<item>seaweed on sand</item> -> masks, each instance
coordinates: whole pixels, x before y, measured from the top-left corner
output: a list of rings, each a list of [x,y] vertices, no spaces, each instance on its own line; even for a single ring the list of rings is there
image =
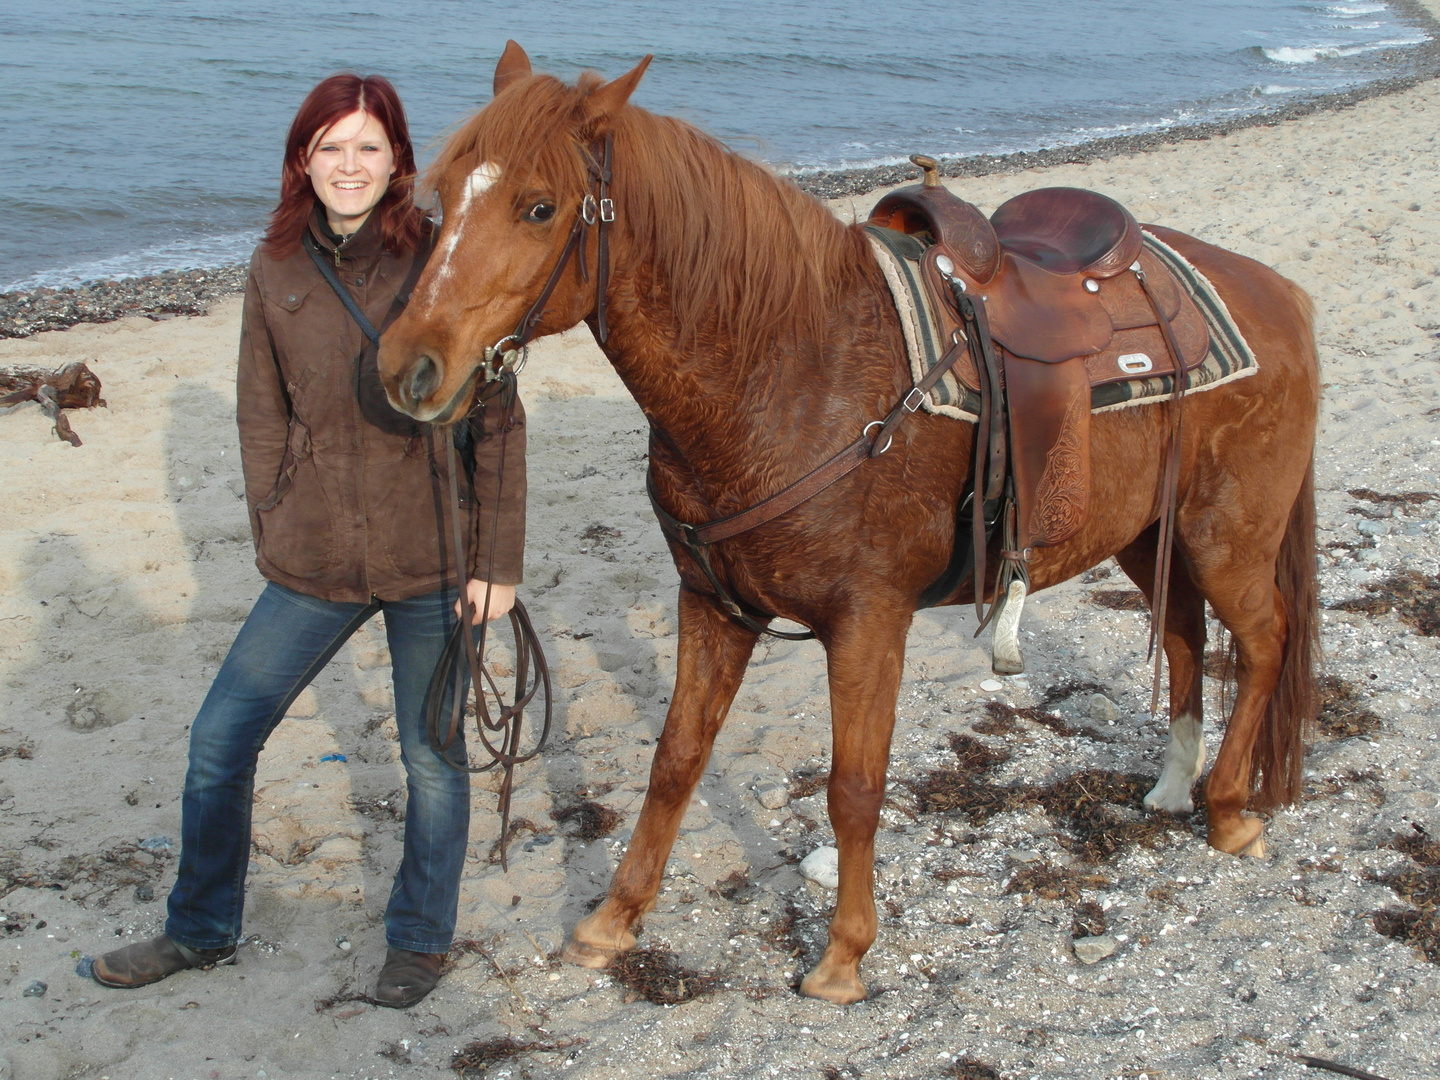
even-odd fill
[[[1353,684],[1333,674],[1325,674],[1319,681],[1319,704],[1317,722],[1320,731],[1327,737],[1338,739],[1369,735],[1381,726],[1381,718],[1365,704]]]
[[[1142,592],[1137,589],[1092,589],[1087,598],[1089,602],[1108,609],[1119,611],[1148,612],[1150,607]]]
[[[609,835],[618,827],[622,819],[620,812],[592,800],[583,800],[550,812],[551,818],[560,824],[574,823],[575,829],[570,835],[584,842],[589,843]]]
[[[1407,909],[1388,908],[1372,912],[1372,922],[1377,932],[1413,946],[1417,953],[1433,963],[1440,964],[1440,844],[1431,838],[1417,823],[1411,833],[1395,836],[1387,846],[1406,854],[1420,869],[1405,868],[1374,878],[1395,891],[1398,899],[1415,906]]]
[[[1440,580],[1416,570],[1407,569],[1398,571],[1381,581],[1366,585],[1367,595],[1329,605],[1330,609],[1378,616],[1393,612],[1404,622],[1423,636],[1440,636]]]
[[[1133,846],[1156,846],[1174,825],[1165,815],[1141,815],[1143,794],[1155,783],[1150,776],[1096,769],[1079,772],[1044,785],[998,785],[986,775],[1009,757],[1005,751],[993,749],[969,735],[951,735],[950,744],[958,759],[957,768],[934,770],[908,783],[923,813],[964,813],[978,825],[1001,813],[1037,806],[1069,830],[1068,847],[1090,862],[1101,862]]]
[[[1035,895],[1047,900],[1062,900],[1074,903],[1081,903],[1083,889],[1104,889],[1113,887],[1113,882],[1098,873],[1074,867],[1058,867],[1042,861],[1019,870],[1011,878],[1004,890],[1005,895]]]
[[[713,974],[698,972],[683,967],[674,953],[657,945],[632,949],[622,954],[611,963],[608,970],[618,983],[626,988],[636,997],[661,1005],[675,1005],[714,991],[719,984],[719,978]]]
[[[999,736],[1007,735],[1017,730],[1017,720],[1024,720],[1042,726],[1063,737],[1082,736],[1103,742],[1111,741],[1107,736],[1087,727],[1076,727],[1067,723],[1052,707],[1080,693],[1105,693],[1105,688],[1096,683],[1071,680],[1053,686],[1035,706],[1016,706],[992,699],[983,704],[988,717],[972,726],[980,734]]]
[[[585,1042],[583,1038],[568,1039],[556,1042],[521,1042],[510,1036],[497,1036],[486,1039],[473,1041],[455,1052],[449,1067],[465,1079],[483,1077],[491,1066],[527,1053],[551,1053],[572,1048]]]

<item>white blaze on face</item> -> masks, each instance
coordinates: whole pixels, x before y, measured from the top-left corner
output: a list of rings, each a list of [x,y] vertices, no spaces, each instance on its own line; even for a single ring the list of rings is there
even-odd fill
[[[445,214],[445,234],[437,252],[439,259],[435,274],[430,281],[426,302],[433,304],[436,299],[440,286],[450,273],[450,260],[463,232],[466,217],[473,204],[482,197],[497,183],[501,176],[501,168],[493,162],[484,161],[460,185],[456,205]]]

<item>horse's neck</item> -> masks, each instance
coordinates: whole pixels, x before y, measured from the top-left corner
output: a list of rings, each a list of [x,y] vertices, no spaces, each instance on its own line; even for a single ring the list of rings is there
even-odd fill
[[[610,307],[607,355],[643,411],[702,486],[712,489],[721,476],[725,491],[741,500],[758,489],[773,490],[777,477],[788,476],[809,456],[820,453],[820,460],[849,443],[859,432],[828,430],[825,420],[876,405],[869,399],[893,395],[889,359],[862,354],[853,347],[858,322],[868,322],[873,333],[876,312],[887,311],[880,272],[854,274],[846,293],[834,295],[821,335],[785,334],[765,354],[738,358],[729,349],[718,319],[687,339],[681,339],[663,288],[649,289],[646,267],[625,266],[623,245],[617,245],[615,267],[624,267],[638,289]],[[802,427],[812,437],[801,440]]]

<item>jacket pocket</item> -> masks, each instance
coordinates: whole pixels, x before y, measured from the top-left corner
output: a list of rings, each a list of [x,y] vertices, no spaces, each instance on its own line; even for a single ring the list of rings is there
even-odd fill
[[[309,428],[292,418],[289,425],[286,447],[282,459],[275,486],[267,497],[256,505],[256,511],[272,511],[280,502],[291,488],[297,471],[299,461],[309,458],[311,449]]]
[[[258,554],[271,566],[292,578],[323,582],[333,570],[337,543],[334,517],[312,456],[309,430],[305,425],[292,420],[286,452],[276,487],[270,496],[256,507],[258,527]]]

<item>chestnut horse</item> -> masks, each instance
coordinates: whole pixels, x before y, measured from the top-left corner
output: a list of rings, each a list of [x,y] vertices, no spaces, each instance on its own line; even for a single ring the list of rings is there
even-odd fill
[[[421,420],[445,423],[464,413],[498,345],[587,323],[653,427],[649,473],[657,502],[676,519],[696,524],[750,508],[836,454],[910,389],[902,332],[881,272],[860,229],[843,225],[819,202],[683,122],[628,104],[650,58],[610,83],[589,72],[572,85],[532,72],[527,55],[511,41],[494,72],[494,100],[448,139],[430,174],[445,213],[437,247],[405,311],[384,336],[379,365],[392,404]],[[1206,785],[1209,844],[1227,853],[1261,852],[1262,821],[1242,811],[1294,801],[1301,776],[1303,726],[1313,718],[1316,605],[1312,458],[1319,376],[1307,296],[1257,262],[1168,231],[1163,234],[1220,292],[1259,361],[1258,374],[1185,399],[1174,562],[1162,643],[1170,666],[1171,734],[1160,779],[1145,801],[1154,810],[1186,813],[1205,758],[1201,722],[1205,601],[1234,637],[1237,687],[1227,730]],[[801,992],[842,1004],[865,997],[858,965],[877,934],[872,865],[906,640],[918,599],[950,560],[976,432],[971,425],[919,412],[897,431],[893,447],[786,514],[711,549],[715,576],[756,620],[782,617],[809,626],[826,649],[834,741],[827,801],[840,855],[839,893],[826,950]],[[686,548],[671,543],[680,578],[678,676],[633,838],[601,906],[575,927],[565,954],[574,962],[600,968],[636,942],[629,927],[653,905],[678,828],[758,639],[755,629],[730,616]],[[1061,545],[1036,551],[1029,569],[1034,589],[1062,582],[1113,555],[1147,595],[1151,591],[1170,402],[1095,415],[1092,428],[1092,510],[1082,532]],[[600,185],[607,137],[613,149],[612,205]],[[610,221],[607,280],[600,253],[600,222]],[[946,602],[972,601],[969,583]]]

